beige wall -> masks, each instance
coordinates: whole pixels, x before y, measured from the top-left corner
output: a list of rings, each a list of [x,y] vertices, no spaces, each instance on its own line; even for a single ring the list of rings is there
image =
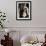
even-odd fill
[[[37,36],[38,39],[41,41],[44,41],[44,40],[40,40],[44,38],[44,35],[45,35],[46,31],[16,31],[16,30],[13,31],[12,32],[9,32],[9,36],[13,39],[13,46],[20,46],[21,44],[20,44],[20,41],[23,36],[28,36],[29,35],[30,37],[33,36],[34,37],[34,36]],[[1,39],[6,39],[4,38],[4,35],[7,35],[6,32],[0,32],[0,43],[1,43]],[[38,36],[40,36],[38,37]],[[41,37],[39,38],[39,37]]]
[[[32,20],[26,21],[22,21],[18,20],[20,21],[16,20],[16,0],[0,0],[0,10],[4,11],[5,12],[6,12],[7,17],[8,21],[5,26],[9,28],[7,29],[10,29],[10,31],[20,31],[20,35],[20,37],[23,35],[29,33],[33,31],[38,31],[39,32],[40,31],[45,31],[44,33],[46,33],[46,5],[46,0],[32,0]],[[17,36],[17,33],[15,34],[17,38],[19,37],[19,35],[18,37],[19,33]],[[16,45],[18,46],[19,44],[18,42]],[[27,32],[22,32],[25,31]],[[15,43],[15,41],[13,42]],[[11,29],[11,27],[12,27],[12,28]],[[14,44],[14,46],[15,46],[15,45]],[[37,33],[37,32],[36,32],[36,33]],[[17,40],[18,40],[18,39],[17,39]]]
[[[9,22],[6,23],[6,27],[46,27],[46,0],[32,0],[32,20],[26,21],[22,21],[18,20],[20,21],[16,20],[16,0],[0,0],[0,8],[1,10],[6,12],[7,18]]]

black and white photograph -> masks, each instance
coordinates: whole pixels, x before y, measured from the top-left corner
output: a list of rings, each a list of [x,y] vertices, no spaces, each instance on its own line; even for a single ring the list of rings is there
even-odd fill
[[[31,6],[31,1],[16,1],[16,19],[19,20],[31,20],[31,12],[32,14],[31,9],[32,11]]]

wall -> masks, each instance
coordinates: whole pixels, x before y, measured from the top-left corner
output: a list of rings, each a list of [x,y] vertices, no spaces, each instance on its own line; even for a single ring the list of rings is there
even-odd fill
[[[32,20],[27,21],[23,20],[25,21],[21,20],[23,21],[18,20],[20,21],[16,20],[16,0],[0,0],[0,10],[7,12],[6,13],[6,14],[8,21],[5,26],[8,27],[46,27],[46,7],[45,3],[46,5],[46,0],[32,0]],[[30,1],[31,0],[29,0],[29,1]]]
[[[8,22],[5,23],[5,26],[9,28],[7,29],[11,29],[11,31],[20,31],[21,35],[20,33],[20,36],[26,34],[31,31],[45,31],[46,34],[46,0],[32,0],[32,20],[27,21],[23,20],[25,21],[21,20],[23,21],[18,20],[20,21],[16,20],[16,0],[0,0],[0,10],[4,11],[5,13],[6,11],[6,14]],[[24,34],[23,31],[26,31]],[[29,1],[30,1],[31,0],[29,0]],[[22,31],[22,32],[21,33],[21,31]],[[17,37],[17,34],[16,35]],[[18,39],[17,38],[17,40],[18,40]]]
[[[21,44],[20,41],[23,36],[28,36],[29,35],[29,36],[33,36],[34,37],[34,36],[37,36],[37,37],[39,38],[40,41],[43,41],[41,40],[42,39],[44,38],[46,31],[16,31],[16,30],[12,30],[12,32],[9,32],[9,37],[11,37],[13,39],[13,46],[20,46]],[[5,32],[4,31],[2,32],[2,31],[0,32],[0,43],[1,43],[1,39],[6,39],[4,38],[4,35],[7,35],[7,33]],[[38,37],[38,36],[40,36]],[[39,37],[40,37],[40,38]]]

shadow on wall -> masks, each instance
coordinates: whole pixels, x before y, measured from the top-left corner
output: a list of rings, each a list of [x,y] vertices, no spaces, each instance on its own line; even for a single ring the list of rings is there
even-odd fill
[[[19,40],[17,41],[18,40],[13,40],[13,46],[21,46],[21,44]]]

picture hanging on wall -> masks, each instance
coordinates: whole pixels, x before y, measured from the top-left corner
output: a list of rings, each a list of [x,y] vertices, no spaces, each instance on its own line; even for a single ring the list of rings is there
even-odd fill
[[[32,1],[16,1],[16,20],[32,20],[32,11],[31,13],[32,9]]]

